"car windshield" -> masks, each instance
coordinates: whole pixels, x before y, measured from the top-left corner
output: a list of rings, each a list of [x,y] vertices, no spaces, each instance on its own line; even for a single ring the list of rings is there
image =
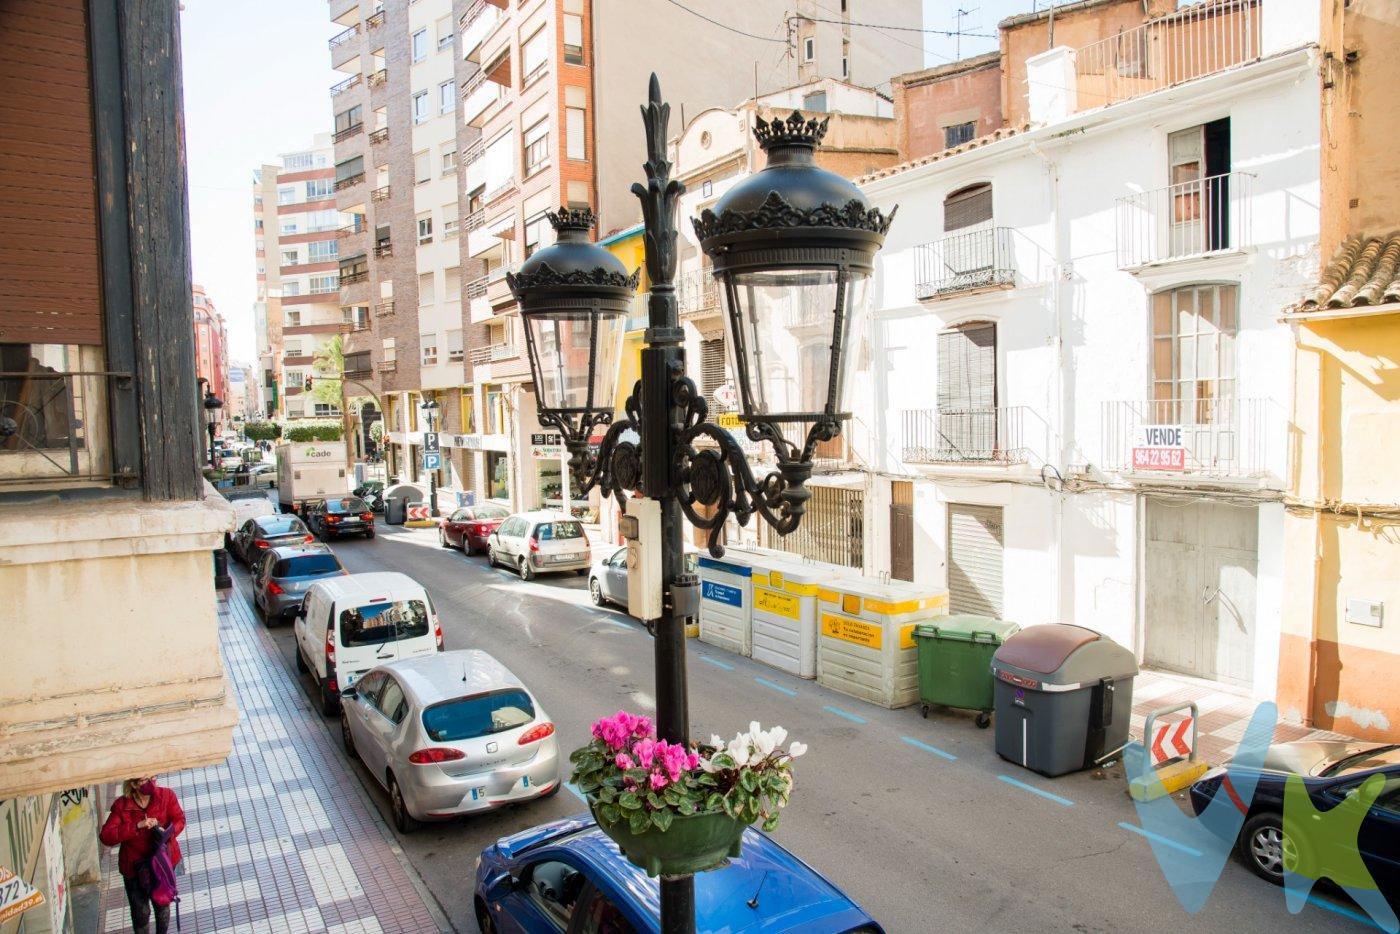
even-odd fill
[[[264,535],[273,536],[296,534],[305,534],[306,530],[301,520],[293,516],[276,516],[257,520],[257,527]]]
[[[326,500],[326,512],[332,514],[349,514],[366,512],[368,508],[364,502],[357,497],[347,497],[336,500]]]
[[[578,521],[558,521],[542,523],[536,528],[535,537],[538,541],[544,541],[583,538],[584,534],[582,526]]]
[[[273,577],[293,577],[337,573],[343,568],[333,554],[313,554],[284,559],[278,562],[273,572]]]
[[[1365,750],[1346,757],[1330,765],[1322,771],[1321,776],[1334,777],[1390,766],[1400,765],[1400,745],[1388,745]]]
[[[502,507],[490,505],[476,506],[469,513],[470,517],[479,520],[489,520],[504,519],[509,515],[509,511]]]
[[[428,635],[428,614],[425,604],[420,600],[376,603],[341,611],[341,645],[347,647],[371,645]]]
[[[535,716],[534,706],[529,696],[523,689],[506,689],[438,703],[426,709],[422,715],[423,725],[430,739],[435,742],[446,742],[470,739],[502,732],[523,726],[533,721]]]

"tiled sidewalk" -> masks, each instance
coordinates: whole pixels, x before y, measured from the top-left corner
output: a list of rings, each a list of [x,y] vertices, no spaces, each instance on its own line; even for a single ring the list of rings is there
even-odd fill
[[[189,824],[179,839],[184,857],[180,879],[182,932],[373,934],[377,932],[434,932],[441,928],[394,851],[382,818],[367,802],[357,778],[292,674],[283,666],[243,596],[235,590],[219,598],[221,648],[241,713],[231,756],[225,764],[161,777],[181,800]],[[104,855],[102,913],[104,932],[126,932],[132,929],[113,849]]]
[[[1196,702],[1199,715],[1200,745],[1197,754],[1212,766],[1225,764],[1241,740],[1257,705],[1250,698],[1212,687],[1209,683],[1187,678],[1178,678],[1163,672],[1143,670],[1134,682],[1131,736],[1141,739],[1146,716],[1154,710],[1189,701]],[[1345,740],[1350,738],[1340,734],[1279,722],[1274,730],[1274,742],[1286,742],[1304,739]],[[1171,723],[1190,717],[1189,711],[1180,711],[1159,718],[1156,724]]]

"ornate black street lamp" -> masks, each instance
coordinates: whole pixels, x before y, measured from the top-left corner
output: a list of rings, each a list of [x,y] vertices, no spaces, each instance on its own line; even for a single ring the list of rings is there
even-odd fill
[[[689,742],[684,627],[698,609],[698,579],[684,568],[682,515],[709,532],[710,553],[720,557],[723,526],[730,515],[743,525],[757,512],[782,535],[794,531],[803,518],[815,445],[840,433],[854,338],[860,334],[874,257],[892,220],[870,206],[856,185],[815,165],[814,152],[826,129],[826,120],[758,120],[754,132],[769,158],[767,167],[736,186],[693,223],[724,291],[732,357],[747,437],[773,445],[778,469],[757,480],[738,441],[708,420],[708,405],[686,372],[675,294],[676,248],[675,207],[684,186],[672,178],[666,148],[669,113],[654,74],[642,114],[647,136],[646,185],[632,185],[644,208],[646,269],[651,284],[641,377],[615,421],[612,399],[626,314],[637,281],[612,254],[586,239],[594,218],[588,210],[563,210],[551,216],[559,242],[533,255],[508,282],[521,308],[540,421],[559,429],[570,452],[570,467],[583,493],[595,486],[624,505],[630,492],[659,502],[661,517],[660,547],[663,584],[662,616],[648,622],[654,630],[658,735],[671,742]],[[661,876],[661,927],[666,932],[694,932],[693,876]],[[612,423],[595,453],[588,442],[595,426]],[[790,426],[807,427],[800,447],[783,434]]]

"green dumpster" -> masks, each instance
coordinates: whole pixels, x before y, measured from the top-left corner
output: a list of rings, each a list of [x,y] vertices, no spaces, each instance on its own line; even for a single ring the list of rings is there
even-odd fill
[[[932,623],[917,624],[913,634],[917,644],[919,689],[922,716],[926,717],[932,705],[979,711],[976,721],[978,728],[986,728],[990,723],[994,702],[994,681],[991,671],[992,656],[1004,641],[1019,631],[1019,624],[973,615],[950,615]]]

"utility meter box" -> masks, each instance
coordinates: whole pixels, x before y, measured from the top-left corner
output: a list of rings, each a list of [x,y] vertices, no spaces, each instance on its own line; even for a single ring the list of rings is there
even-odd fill
[[[626,502],[626,518],[618,525],[627,542],[628,612],[642,621],[661,618],[663,611],[663,578],[661,556],[661,507],[657,500],[633,496]]]

